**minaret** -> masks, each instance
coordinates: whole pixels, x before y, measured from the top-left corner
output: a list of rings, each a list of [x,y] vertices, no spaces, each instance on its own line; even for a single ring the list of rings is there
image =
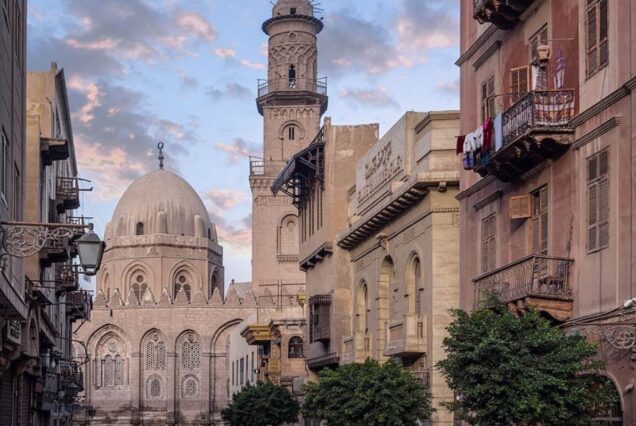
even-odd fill
[[[251,162],[250,179],[253,198],[252,276],[255,291],[261,295],[267,287],[274,296],[277,290],[273,283],[305,283],[304,273],[298,270],[298,213],[288,197],[281,195],[273,197],[270,188],[275,178],[292,156],[309,145],[320,129],[321,118],[328,106],[326,79],[317,78],[317,36],[323,28],[323,22],[315,16],[313,2],[309,0],[278,0],[273,9],[273,17],[263,23],[262,29],[269,36],[268,59],[268,79],[259,81],[257,104],[259,113],[263,116],[264,126],[263,158]],[[291,292],[301,290],[289,287],[286,291]]]

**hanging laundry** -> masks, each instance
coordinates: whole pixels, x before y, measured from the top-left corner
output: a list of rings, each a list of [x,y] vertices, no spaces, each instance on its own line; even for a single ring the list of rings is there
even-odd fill
[[[495,148],[495,152],[499,151],[503,146],[503,114],[499,113],[494,120],[494,124]]]

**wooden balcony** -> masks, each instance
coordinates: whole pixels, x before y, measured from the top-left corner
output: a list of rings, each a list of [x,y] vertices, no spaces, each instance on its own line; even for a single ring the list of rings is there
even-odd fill
[[[331,295],[316,295],[309,298],[310,322],[309,326],[310,336],[310,342],[321,342],[325,343],[330,341],[330,319],[331,299]]]
[[[79,208],[80,204],[80,191],[78,179],[76,178],[58,177],[57,181],[56,198],[56,208],[59,214],[63,213],[67,210],[71,210]]]
[[[79,289],[79,282],[77,273],[73,265],[66,264],[64,265],[57,265],[56,270],[56,277],[55,281],[56,285],[56,293],[59,294],[75,291]]]
[[[501,29],[507,30],[513,28],[519,21],[521,15],[534,0],[473,0],[473,17],[480,23],[491,23]]]
[[[358,332],[353,335],[343,337],[342,342],[342,352],[341,363],[343,364],[358,363],[363,363],[367,358],[371,357],[370,336],[361,332]]]
[[[414,314],[405,315],[401,320],[387,323],[387,344],[384,352],[385,356],[406,357],[420,355],[427,352],[427,344],[425,331],[426,325],[426,317],[422,317]]]
[[[570,277],[570,270],[574,260],[566,258],[543,256],[528,256],[474,279],[475,289],[475,302],[476,306],[490,294],[495,295],[513,310],[520,314],[526,311],[529,307],[533,307],[546,314],[558,321],[565,321],[573,316],[573,292]]]
[[[39,257],[41,266],[48,267],[55,263],[65,262],[69,260],[69,239],[65,237],[58,238],[49,238],[43,247],[39,252]]]
[[[40,138],[40,147],[42,162],[46,166],[52,165],[53,161],[60,161],[68,159],[70,155],[69,144],[68,140],[64,139],[50,138]]]
[[[79,290],[71,292],[66,295],[66,307],[67,313],[71,321],[81,320],[82,319],[90,321],[90,313],[92,309],[92,297],[86,290]]]
[[[574,139],[574,128],[569,124],[576,114],[575,95],[574,90],[560,90],[556,91],[534,91],[527,94],[517,102],[503,114],[503,126],[502,145],[498,150],[493,140],[492,149],[487,155],[482,155],[482,159],[475,166],[475,171],[482,176],[493,175],[503,182],[510,182],[520,177],[526,172],[549,159],[556,159],[566,152]]]
[[[254,324],[246,327],[241,333],[241,335],[246,341],[250,345],[260,345],[268,343],[273,340],[272,331],[269,325],[264,325]]]

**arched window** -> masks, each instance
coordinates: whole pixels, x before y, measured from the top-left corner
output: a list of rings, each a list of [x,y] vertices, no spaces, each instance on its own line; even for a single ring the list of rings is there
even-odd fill
[[[144,226],[143,222],[138,222],[136,225],[135,231],[135,235],[139,236],[140,235],[144,235]]]
[[[288,140],[290,141],[294,141],[296,138],[296,127],[292,125],[290,125],[289,127],[288,125],[287,132]]]
[[[124,360],[122,356],[118,355],[115,357],[115,361],[114,382],[115,386],[123,386],[124,384]]]
[[[142,300],[145,294],[148,287],[147,281],[145,275],[140,271],[133,274],[133,283],[131,287],[138,301]]]
[[[149,337],[145,347],[146,351],[145,355],[146,357],[146,370],[151,371],[166,370],[166,347],[165,342],[162,341],[158,332],[153,332]]]
[[[411,260],[408,264],[406,275],[407,282],[408,310],[409,314],[413,314],[422,315],[422,294],[423,286],[421,274],[421,263],[419,257],[413,256]]]
[[[97,358],[100,360],[99,367],[95,369],[95,382],[97,386],[107,389],[113,389],[125,385],[125,376],[126,372],[125,367],[125,358],[120,351],[124,346],[114,337],[108,339],[97,348],[98,353]]]
[[[423,282],[421,274],[421,263],[418,257],[415,260],[413,269],[415,286],[415,313],[419,315],[423,314],[422,313],[422,308],[423,286]]]
[[[297,218],[295,215],[288,215],[282,219],[279,229],[279,236],[278,253],[279,255],[298,256],[299,246]]]
[[[358,331],[367,334],[369,329],[368,318],[368,288],[366,282],[363,281],[360,286],[358,290],[357,299],[357,310],[356,314],[358,323]]]
[[[182,368],[185,370],[198,370],[200,366],[200,345],[194,334],[190,333],[185,337],[182,343],[182,352],[181,356],[182,360]]]
[[[157,377],[153,377],[149,379],[147,387],[147,395],[149,399],[160,399],[162,396],[162,387],[160,379]]]
[[[593,383],[593,391],[597,393],[601,393],[605,396],[604,400],[608,402],[604,404],[596,405],[591,408],[593,415],[593,424],[598,425],[604,425],[619,426],[623,425],[623,412],[620,395],[611,379],[604,376],[598,376]]]
[[[103,387],[110,388],[114,387],[115,382],[114,377],[115,376],[114,371],[115,365],[113,357],[111,355],[107,355],[102,362],[103,364]]]
[[[288,73],[289,84],[289,88],[296,88],[296,69],[295,65],[290,65]]]
[[[303,358],[303,339],[297,336],[295,336],[290,339],[288,347],[288,358],[290,359]]]
[[[186,399],[192,399],[197,397],[199,392],[199,385],[198,380],[194,377],[188,375],[183,382],[182,397]]]
[[[217,288],[220,292],[220,275],[218,269],[215,269],[212,275],[211,283],[210,288],[210,296],[211,298],[214,292]]]
[[[185,294],[188,301],[190,301],[192,284],[189,274],[185,272],[180,272],[176,277],[174,287],[174,298],[176,299],[178,295],[182,289]]]

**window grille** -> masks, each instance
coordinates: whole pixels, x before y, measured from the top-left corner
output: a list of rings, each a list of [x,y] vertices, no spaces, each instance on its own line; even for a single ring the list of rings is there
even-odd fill
[[[103,365],[103,384],[106,388],[114,386],[114,361],[112,356],[108,355],[104,358]]]
[[[198,381],[193,377],[189,377],[185,379],[183,386],[183,397],[189,399],[196,398],[198,395]]]
[[[123,386],[124,384],[124,358],[119,355],[118,354],[115,358],[115,362],[114,381],[115,386]]]
[[[200,344],[191,333],[185,339],[182,344],[182,368],[186,370],[195,370],[199,369],[200,365]]]
[[[154,378],[150,380],[149,391],[149,397],[153,399],[157,399],[161,397],[161,384],[159,379],[158,378]]]

